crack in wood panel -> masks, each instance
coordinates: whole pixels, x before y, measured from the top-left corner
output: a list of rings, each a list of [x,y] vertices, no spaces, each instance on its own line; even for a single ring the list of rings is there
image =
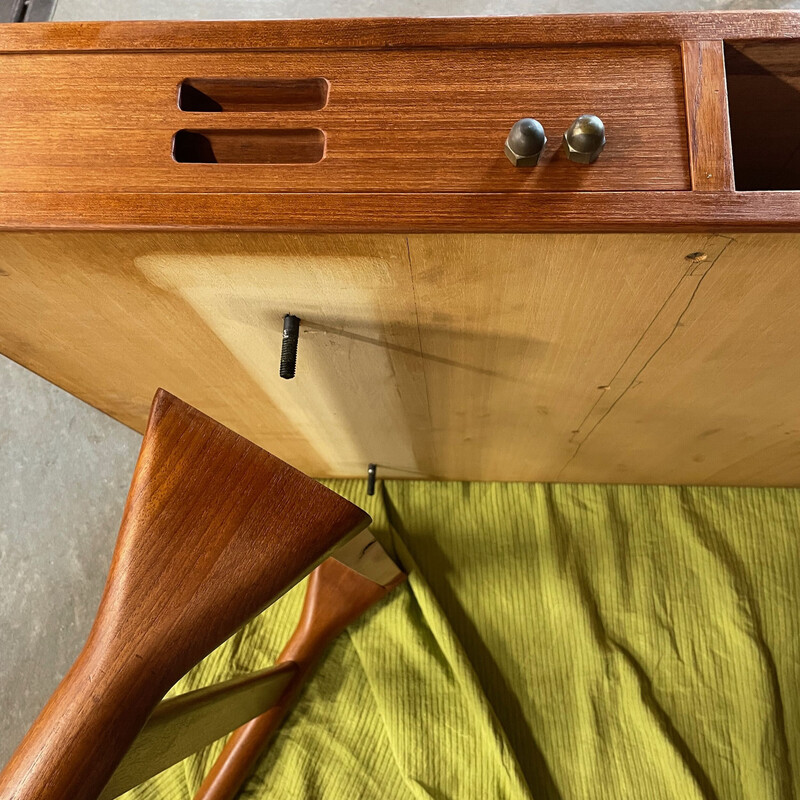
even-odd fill
[[[596,399],[596,385],[618,370],[662,305],[664,299],[688,270],[683,256],[707,245],[708,236],[678,234],[646,235],[590,234],[570,235],[423,235],[409,236],[432,422],[429,432],[437,452],[435,475],[451,479],[492,480],[553,480],[574,449],[569,432]]]
[[[148,397],[159,382],[306,471],[319,475],[363,476],[368,462],[379,462],[383,475],[459,480],[557,480],[783,484],[800,482],[800,298],[795,277],[800,269],[800,235],[743,234],[734,239],[706,234],[489,234],[339,235],[110,233],[4,234],[0,276],[7,310],[0,320],[0,345],[7,355],[126,423],[141,428]],[[304,318],[296,380],[280,381],[277,369],[282,314],[290,312]]]
[[[598,389],[601,393],[580,424],[572,433],[570,441],[576,443],[576,448],[557,475],[560,480],[580,451],[582,446],[629,390],[634,387],[641,374],[674,334],[695,297],[706,275],[724,252],[731,240],[727,237],[715,236],[710,238],[704,249],[685,256],[690,261],[687,270],[676,284],[608,383],[599,385]],[[693,254],[696,258],[690,259]]]
[[[602,398],[582,431],[576,450],[559,474],[562,480],[727,485],[791,486],[800,484],[800,378],[796,366],[800,361],[800,298],[795,277],[800,266],[800,243],[797,236],[743,234],[726,241],[715,259],[688,271],[644,340],[649,346],[632,354],[607,398]]]

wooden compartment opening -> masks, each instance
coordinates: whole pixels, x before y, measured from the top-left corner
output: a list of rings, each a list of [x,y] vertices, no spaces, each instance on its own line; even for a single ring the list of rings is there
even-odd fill
[[[800,40],[725,43],[725,60],[735,184],[736,191],[800,190]]]
[[[172,152],[174,160],[180,163],[260,164],[309,164],[321,161],[325,153],[326,134],[320,129],[309,128],[305,129],[238,129],[180,130],[174,135]]]
[[[211,79],[195,78],[183,80],[178,89],[178,106],[180,110],[191,112],[265,112],[312,111],[324,108],[328,99],[329,83],[324,77],[298,79],[273,78],[269,79]]]

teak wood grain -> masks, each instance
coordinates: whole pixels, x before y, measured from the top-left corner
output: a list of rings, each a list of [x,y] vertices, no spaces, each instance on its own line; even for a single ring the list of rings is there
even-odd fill
[[[343,20],[222,23],[132,23],[62,24],[0,27],[0,92],[6,114],[0,140],[0,228],[168,228],[372,232],[470,231],[487,232],[693,230],[800,230],[800,193],[792,191],[733,191],[721,42],[774,39],[790,43],[800,37],[800,16],[795,12],[720,12],[693,14],[598,15],[488,19]],[[229,131],[263,129],[266,119],[279,128],[323,130],[327,138],[326,156],[317,163],[175,164],[169,154],[175,130],[216,128]],[[239,100],[217,114],[178,109],[177,86],[186,79],[230,82],[245,79],[331,82],[326,105],[314,101],[288,111],[279,99]],[[575,115],[598,112],[607,121],[608,145],[598,161],[588,167],[570,163],[558,149],[562,133]],[[513,120],[530,114],[543,120],[550,140],[539,167],[515,170],[502,155],[502,143]],[[262,153],[257,160],[271,162],[286,156]]]
[[[791,10],[770,11],[749,11],[539,15],[510,17],[387,18],[245,21],[121,22],[41,23],[34,25],[17,24],[0,26],[0,53],[130,50],[175,51],[183,50],[285,50],[291,48],[314,50],[372,50],[416,48],[523,47],[534,45],[654,43],[692,40],[797,38],[800,27],[800,12]]]
[[[712,41],[684,41],[682,45],[686,107],[689,135],[689,149],[692,189],[696,191],[734,191],[734,181],[725,73],[725,60],[722,40]]]
[[[796,484],[800,479],[787,443],[795,440],[779,398],[796,401],[793,375],[757,324],[752,344],[732,335],[739,313],[715,279],[728,267],[745,283],[754,253],[769,257],[769,278],[785,288],[774,324],[789,332],[793,325],[800,208],[795,149],[779,159],[765,157],[794,136],[796,126],[775,124],[797,105],[800,17],[795,11],[480,19],[101,24],[0,28],[5,163],[0,201],[0,261],[6,313],[0,316],[0,350],[140,431],[154,386],[171,386],[249,437],[320,477],[363,475],[366,463],[378,462],[385,475],[498,480],[638,480]],[[720,382],[694,384],[689,399],[699,431],[681,422],[664,431],[638,406],[640,370],[665,387],[680,376],[652,372],[682,340],[682,312],[713,287],[722,294],[708,299],[725,315],[727,330],[694,328],[738,367],[764,369],[752,392],[742,392],[737,368]],[[174,129],[261,130],[268,118],[281,125],[326,131],[328,156],[317,164],[175,164],[164,161]],[[592,110],[606,116],[609,145],[591,167],[568,163],[555,150],[571,115]],[[550,141],[540,168],[514,170],[501,153],[508,124],[527,113],[544,119]],[[289,383],[276,376],[281,317],[291,311],[304,319],[297,379]],[[218,112],[180,111],[177,85],[188,79],[224,95]],[[640,433],[655,453],[662,444],[698,458],[677,468],[637,450],[631,419],[652,420]],[[602,436],[624,406],[630,458]],[[757,454],[736,466],[731,444],[743,437]],[[749,398],[719,426],[716,414],[734,396]],[[13,90],[29,73],[36,101]],[[137,76],[138,102],[129,104],[130,76]],[[757,289],[751,299],[769,317]],[[126,236],[124,228],[159,230]],[[795,355],[791,336],[782,357]],[[70,229],[115,231],[78,235]],[[256,95],[244,90],[256,74]]]
[[[95,800],[157,703],[180,676],[316,565],[342,539],[368,525],[368,515],[334,493],[162,390],[156,395],[132,482],[103,599],[85,647],[0,775],[0,796],[12,800]]]
[[[800,191],[707,192],[666,192],[404,193],[286,193],[278,194],[232,193],[207,194],[181,193],[140,195],[129,193],[0,193],[0,230],[97,230],[112,229],[222,231],[254,231],[324,233],[412,233],[435,232],[510,233],[662,232],[673,231],[711,232],[766,231],[800,232]]]
[[[423,50],[409,51],[137,54],[101,53],[0,57],[0,104],[4,109],[4,124],[0,130],[0,184],[4,192],[214,193],[229,192],[480,192],[685,190],[690,188],[679,47],[643,46],[627,47],[558,47],[527,51],[466,49],[459,51]],[[331,87],[323,109],[263,112],[183,112],[177,106],[177,87],[185,77],[252,79],[261,76],[289,79],[323,77]],[[177,163],[172,154],[173,135],[181,129],[224,130],[226,139],[248,146],[248,134],[255,130],[321,129],[327,140],[324,157],[302,165],[284,147],[263,163]],[[588,168],[568,161],[561,148],[561,136],[575,118],[586,111],[603,117],[609,140],[601,159]],[[515,120],[536,115],[551,136],[538,169],[515,169],[504,156],[502,144]]]
[[[300,692],[326,649],[339,634],[406,579],[403,572],[387,586],[381,586],[330,557],[310,575],[300,622],[277,659],[278,664],[289,662],[297,665],[298,671],[278,703],[263,714],[247,723],[232,734],[195,795],[193,800],[233,800],[253,772],[275,733],[294,704]]]

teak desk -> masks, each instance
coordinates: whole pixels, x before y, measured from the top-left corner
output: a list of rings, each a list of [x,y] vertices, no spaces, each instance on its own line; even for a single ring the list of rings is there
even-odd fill
[[[0,28],[0,352],[140,431],[154,390],[161,385],[279,456],[315,476],[364,476],[370,461],[386,476],[481,480],[534,480],[799,485],[800,475],[800,14],[791,11],[474,19],[404,19],[191,23],[14,24]],[[563,133],[580,114],[597,114],[605,124],[607,145],[594,164],[573,164],[560,147]],[[515,168],[502,151],[510,126],[523,116],[539,119],[549,139],[537,167]],[[278,370],[283,315],[302,318],[296,379],[281,381]]]

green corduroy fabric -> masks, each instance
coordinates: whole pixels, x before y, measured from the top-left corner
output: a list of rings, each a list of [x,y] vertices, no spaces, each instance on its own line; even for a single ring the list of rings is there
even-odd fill
[[[800,492],[795,490],[384,481],[374,497],[366,497],[364,480],[325,482],[372,513],[375,534],[411,573],[409,581],[333,644],[242,796],[246,798],[425,798],[493,798],[751,800],[797,797],[800,790],[800,597]],[[196,688],[271,664],[297,621],[305,588],[301,584],[202,662],[174,691]],[[219,742],[125,795],[136,800],[190,799],[223,744]]]

